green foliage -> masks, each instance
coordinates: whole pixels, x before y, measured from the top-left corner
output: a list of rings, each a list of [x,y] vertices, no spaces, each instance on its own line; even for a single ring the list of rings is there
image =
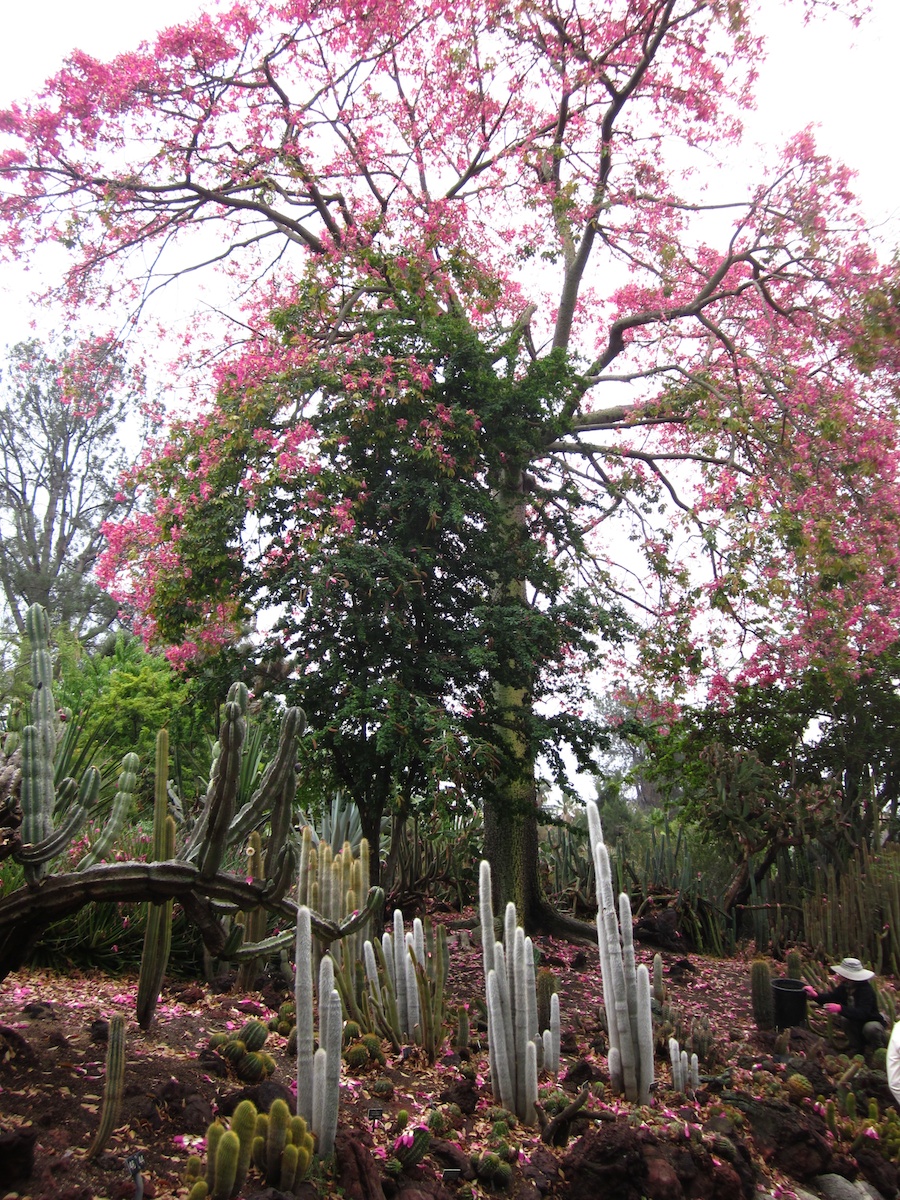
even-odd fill
[[[521,354],[519,341],[486,348],[464,318],[433,305],[389,262],[370,264],[387,279],[394,303],[357,314],[372,339],[347,362],[325,362],[249,392],[222,388],[214,424],[218,455],[209,475],[210,501],[179,508],[178,549],[184,569],[159,582],[153,609],[163,637],[179,642],[189,635],[199,611],[221,597],[238,622],[254,613],[261,592],[285,613],[259,657],[301,702],[318,730],[311,766],[326,759],[337,783],[351,793],[362,814],[363,832],[375,844],[382,814],[395,794],[433,799],[448,778],[503,797],[534,755],[544,752],[553,770],[563,767],[559,748],[566,740],[585,758],[593,740],[593,726],[566,703],[550,713],[539,701],[552,694],[580,695],[582,685],[572,660],[595,652],[587,636],[600,628],[613,635],[621,624],[572,583],[552,546],[581,544],[577,524],[562,516],[565,498],[536,479],[532,503],[523,506],[520,472],[538,450],[563,431],[581,380],[560,352],[534,363]],[[315,396],[316,476],[283,477],[279,453],[250,431],[264,429],[281,438],[285,420]],[[176,501],[187,481],[181,467],[202,455],[206,431],[185,426],[175,430],[171,454],[146,469],[145,479],[156,493]],[[248,517],[245,483],[248,471],[261,481],[251,518],[296,550],[235,569],[241,534]],[[314,317],[299,304],[272,317],[287,340]],[[429,384],[424,386],[415,363],[433,363]],[[383,387],[366,382],[382,378],[386,360],[394,365]]]

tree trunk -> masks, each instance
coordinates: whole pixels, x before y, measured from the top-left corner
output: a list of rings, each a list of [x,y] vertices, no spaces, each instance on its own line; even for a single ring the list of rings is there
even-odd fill
[[[539,804],[535,779],[535,755],[522,733],[529,723],[516,717],[517,712],[526,713],[532,704],[531,694],[523,689],[497,683],[495,693],[505,720],[499,731],[518,769],[495,781],[495,794],[484,801],[484,854],[491,866],[494,913],[502,913],[510,900],[515,903],[519,922],[529,934],[541,933],[575,940],[594,941],[597,934],[592,926],[559,913],[544,895],[540,882],[538,847],[538,818]],[[507,521],[526,537],[522,471],[509,474]],[[508,586],[512,593],[526,603],[526,586],[524,579]],[[534,664],[529,663],[525,675],[533,674]]]

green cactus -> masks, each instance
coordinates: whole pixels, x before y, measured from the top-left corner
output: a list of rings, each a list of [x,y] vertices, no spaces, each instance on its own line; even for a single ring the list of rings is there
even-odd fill
[[[396,1139],[392,1149],[392,1158],[398,1165],[400,1171],[409,1171],[423,1160],[430,1147],[431,1141],[431,1131],[425,1126],[420,1126],[412,1130],[403,1131]]]
[[[200,878],[205,881],[213,878],[220,869],[228,843],[228,835],[235,809],[242,751],[247,729],[246,717],[248,702],[248,693],[245,684],[234,684],[229,691],[219,732],[219,748],[213,765],[205,809],[198,824],[203,823],[203,834],[197,859]]]
[[[138,1023],[145,1031],[152,1024],[171,950],[173,899],[149,905],[139,976],[136,1006]],[[175,821],[167,812],[168,759],[169,747],[167,730],[160,730],[157,736],[156,750],[153,835],[152,852],[153,862],[168,861],[175,856]]]
[[[775,1022],[774,1001],[771,983],[771,976],[769,964],[765,959],[755,959],[751,964],[751,997],[753,1017],[758,1029],[763,1030],[769,1030],[773,1028]]]
[[[261,1050],[266,1041],[268,1032],[266,1026],[259,1020],[251,1019],[238,1031],[237,1038],[243,1042],[248,1052]]]
[[[210,1192],[212,1200],[228,1200],[236,1194],[235,1185],[241,1149],[239,1138],[235,1132],[229,1130],[224,1132],[219,1139],[212,1167],[212,1182]]]
[[[116,1013],[109,1021],[105,1081],[99,1128],[88,1151],[88,1159],[95,1159],[105,1147],[117,1123],[121,1109],[124,1084],[125,1046],[125,1017]]]
[[[60,784],[58,799],[54,782],[54,763],[57,745],[57,719],[52,690],[52,660],[49,647],[50,629],[46,611],[40,604],[32,604],[26,614],[26,631],[31,647],[31,672],[33,688],[31,707],[32,723],[22,730],[22,772],[20,802],[22,812],[21,845],[14,850],[13,857],[23,865],[27,884],[36,884],[45,876],[48,862],[62,852],[77,833],[96,800],[99,788],[99,773],[91,766],[82,779],[76,804],[58,829],[53,828],[53,814],[58,802],[75,789],[74,781],[67,779]]]
[[[140,763],[138,756],[132,752],[123,757],[118,784],[109,818],[100,835],[77,865],[76,870],[81,871],[91,866],[107,854],[119,835],[132,808]]]
[[[260,905],[249,911],[238,915],[242,925],[244,941],[250,943],[259,943],[264,940],[267,927],[268,915],[265,909]],[[247,853],[247,877],[260,881],[265,878],[263,862],[261,837],[257,830],[253,830],[248,840]],[[235,986],[240,993],[252,990],[261,960],[257,955],[241,961],[238,971]]]
[[[803,961],[800,952],[795,949],[791,949],[786,956],[785,963],[786,977],[792,979],[803,979]]]

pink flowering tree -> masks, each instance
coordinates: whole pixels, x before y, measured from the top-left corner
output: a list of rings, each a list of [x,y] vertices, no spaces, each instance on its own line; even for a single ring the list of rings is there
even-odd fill
[[[111,532],[106,578],[130,601],[148,638],[179,635],[172,654],[188,661],[230,641],[266,597],[265,572],[280,571],[279,556],[302,556],[353,537],[376,483],[370,473],[316,487],[336,409],[351,429],[393,417],[389,436],[450,474],[471,469],[456,440],[477,434],[506,455],[492,477],[483,446],[471,461],[472,479],[487,479],[505,512],[496,525],[537,541],[547,561],[568,561],[575,582],[631,605],[641,624],[625,653],[606,656],[605,668],[642,678],[649,711],[661,712],[685,690],[701,688],[725,705],[735,684],[789,681],[812,664],[853,664],[894,642],[897,614],[896,341],[885,327],[892,281],[869,244],[846,171],[827,161],[804,131],[768,161],[741,148],[755,166],[745,187],[718,168],[738,150],[760,45],[742,0],[614,0],[610,5],[379,0],[363,9],[345,0],[239,5],[161,34],[156,42],[106,64],[75,54],[35,101],[1,114],[4,242],[15,256],[47,240],[72,250],[61,292],[71,303],[121,303],[133,318],[186,266],[220,265],[245,344],[216,363],[215,397],[177,429],[141,478],[148,490],[142,516]],[[532,927],[542,920],[534,859],[534,743],[512,722],[506,748],[520,764],[485,800],[486,843],[501,888]],[[451,317],[525,403],[528,380],[545,386],[510,454],[501,446],[509,424],[482,409],[485,375],[472,375],[471,401],[452,409],[452,437],[443,426],[445,364],[423,322]],[[393,320],[411,296],[415,299],[399,369],[381,340],[379,320]],[[491,683],[504,711],[534,709],[531,687],[499,675]],[[525,573],[492,594],[528,603],[530,578]],[[414,423],[402,413],[407,392],[426,404]]]

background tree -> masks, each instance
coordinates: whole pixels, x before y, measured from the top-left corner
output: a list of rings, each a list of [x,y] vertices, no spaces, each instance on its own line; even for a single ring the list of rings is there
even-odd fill
[[[107,631],[116,618],[117,604],[93,581],[93,567],[102,548],[104,522],[127,512],[129,503],[121,491],[120,476],[137,454],[142,422],[139,405],[143,384],[108,341],[100,339],[68,341],[51,350],[34,341],[13,346],[7,358],[0,412],[0,580],[7,612],[18,635],[25,634],[25,613],[32,603],[44,605],[56,627],[88,643]],[[135,442],[130,454],[123,445],[126,432]]]
[[[191,469],[195,496],[216,510],[217,425],[236,404],[251,435],[261,397],[275,395],[283,461],[310,478],[291,485],[316,514],[308,535],[301,507],[264,536],[299,554],[314,552],[323,529],[316,489],[317,411],[294,403],[290,381],[339,367],[346,401],[362,421],[395,369],[387,357],[371,372],[372,318],[391,318],[400,301],[391,263],[417,285],[420,308],[458,317],[499,376],[545,378],[548,402],[528,414],[528,436],[504,463],[494,493],[506,527],[536,538],[535,512],[564,508],[581,532],[570,548],[574,569],[608,596],[610,583],[645,619],[620,672],[640,677],[659,704],[700,686],[724,701],[737,683],[796,679],[812,662],[847,668],[894,641],[899,601],[896,585],[899,510],[893,349],[873,332],[860,299],[884,293],[889,284],[852,202],[847,173],[821,157],[807,131],[731,196],[717,167],[737,144],[759,48],[746,5],[729,0],[618,0],[608,6],[438,2],[412,16],[399,0],[381,0],[360,16],[326,0],[325,4],[241,6],[163,33],[155,44],[106,65],[76,54],[34,103],[3,114],[6,241],[14,248],[63,234],[74,254],[65,285],[72,300],[147,297],[140,270],[121,269],[130,254],[169,249],[199,227],[223,235],[208,259],[231,259],[252,302],[241,317],[250,343],[216,371],[217,399],[195,425],[204,436]],[[110,553],[150,637],[181,597],[185,572],[204,567],[210,604],[181,610],[187,649],[224,642],[249,616],[238,580],[257,564],[254,478],[249,474],[233,482],[247,497],[239,540],[227,518],[210,551],[183,543],[187,499],[161,488],[150,511],[118,532]],[[500,887],[536,925],[534,742],[511,735],[507,749],[521,764],[485,802],[485,830]],[[524,728],[534,693],[496,678],[496,694]],[[348,508],[340,489],[333,518],[354,522],[374,481],[364,475]],[[434,385],[427,338],[404,366]],[[410,448],[423,441],[421,425],[407,430]],[[528,600],[525,574],[508,589]],[[270,313],[298,313],[288,329]]]
[[[625,719],[619,730],[647,756],[640,769],[656,781],[663,805],[698,832],[734,865],[734,876],[725,898],[728,908],[747,902],[752,884],[759,884],[783,860],[782,847],[803,844],[805,858],[842,870],[851,855],[862,843],[877,852],[885,835],[897,839],[898,765],[894,734],[898,714],[897,645],[860,664],[857,673],[840,678],[822,669],[810,669],[792,686],[738,687],[727,706],[719,704],[684,707],[674,722],[659,732],[652,723]]]

